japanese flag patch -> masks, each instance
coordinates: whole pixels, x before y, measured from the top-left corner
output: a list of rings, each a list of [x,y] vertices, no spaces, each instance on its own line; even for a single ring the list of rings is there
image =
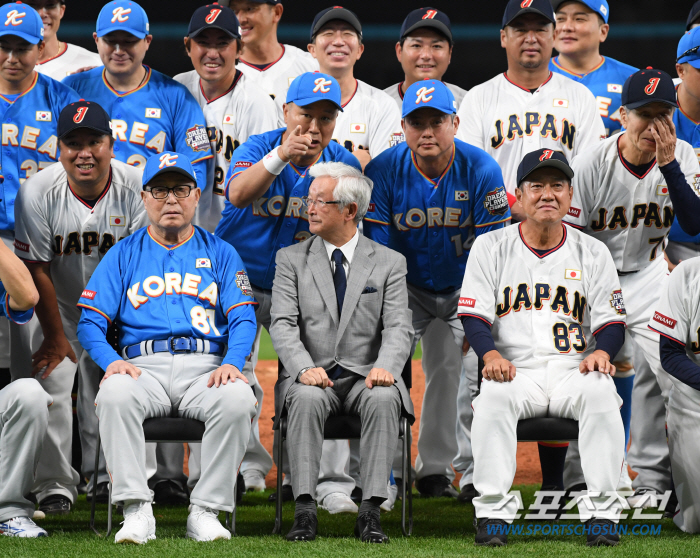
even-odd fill
[[[566,99],[554,99],[553,102],[553,106],[557,108],[568,108],[570,102]]]
[[[468,191],[455,191],[455,201],[468,201],[469,199],[469,195]]]
[[[226,114],[223,121],[224,124],[233,124],[234,122],[234,116],[230,114]]]
[[[670,194],[669,193],[667,185],[657,185],[656,194],[660,196],[667,196]]]
[[[124,226],[126,225],[126,221],[125,216],[110,216],[110,226]]]
[[[36,111],[36,115],[35,120],[41,122],[51,122],[52,120],[52,113],[49,111]]]
[[[196,261],[196,268],[211,268],[211,263],[210,259],[204,258],[198,258]]]
[[[353,133],[365,133],[366,131],[366,125],[363,123],[355,123],[351,124],[350,132]]]
[[[565,272],[565,279],[581,280],[582,275],[580,270],[576,269],[566,269]]]
[[[236,279],[235,277],[236,284],[245,296],[254,297],[251,285],[247,273],[242,270],[237,272],[236,273]]]
[[[161,109],[159,108],[146,108],[145,111],[145,118],[160,119],[161,117]]]

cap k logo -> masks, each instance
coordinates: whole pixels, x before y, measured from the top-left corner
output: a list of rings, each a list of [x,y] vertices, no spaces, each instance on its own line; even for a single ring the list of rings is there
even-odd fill
[[[315,86],[313,90],[314,93],[318,93],[319,91],[322,93],[327,93],[331,90],[329,86],[333,83],[331,81],[326,79],[322,77],[320,77],[315,80]]]
[[[26,12],[21,12],[21,13],[17,10],[12,10],[7,14],[7,18],[4,25],[6,26],[10,25],[15,26],[19,26],[22,22],[22,18],[26,16]]]
[[[222,11],[221,9],[212,9],[208,15],[205,19],[205,23],[211,24],[215,22],[219,15]]]
[[[162,155],[161,154],[159,168],[162,169],[168,167],[175,166],[179,155],[173,155],[166,153]]]
[[[122,7],[118,7],[113,10],[113,16],[111,20],[112,23],[119,22],[125,22],[129,19],[128,14],[131,13],[131,9],[129,8],[126,9]]]
[[[416,100],[416,104],[422,102],[426,103],[430,101],[433,97],[431,94],[435,91],[434,87],[429,88],[429,89],[425,87],[421,87],[416,93],[417,98]]]

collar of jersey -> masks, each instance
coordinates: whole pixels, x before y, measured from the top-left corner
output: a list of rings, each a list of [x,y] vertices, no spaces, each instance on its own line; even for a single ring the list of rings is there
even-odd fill
[[[644,175],[640,176],[627,166],[623,157],[622,158],[619,142],[623,134],[618,134],[618,138],[616,142],[618,157],[621,163],[629,173],[640,180],[647,176],[656,165],[656,159],[654,162],[644,174]]]
[[[678,96],[677,92],[678,90],[678,86],[676,86],[676,95],[678,107],[678,109],[682,115],[686,117],[692,123],[697,126],[700,122],[697,122],[692,119],[682,108],[679,99],[678,101]]]
[[[187,242],[194,236],[195,228],[192,224],[192,230],[190,235],[184,240],[178,244],[173,246],[163,244],[154,238],[154,237],[151,233],[151,227],[150,224],[147,228],[147,232],[151,239],[157,244],[161,246],[167,250],[174,250],[185,244]]]
[[[562,222],[563,235],[562,239],[559,244],[542,255],[541,255],[531,247],[527,243],[522,233],[522,222],[518,226],[519,235],[523,243],[534,255],[540,259],[542,259],[556,251],[561,248],[564,244],[566,240],[567,236],[567,228]]]
[[[580,74],[567,69],[561,66],[558,62],[558,57],[552,58],[552,62],[557,68],[566,73],[574,76],[578,78],[583,78],[599,69],[604,65],[605,61],[605,57],[601,57],[602,59],[600,63],[591,70],[584,74]]]
[[[278,59],[272,62],[263,68],[261,69],[256,66],[246,62],[241,58],[240,62],[258,71],[263,72],[269,69],[283,58],[286,51],[285,46],[286,45],[279,43],[282,48],[282,53]]]
[[[38,74],[39,73],[35,72],[34,78],[31,84],[28,88],[28,89],[18,95],[17,98],[13,101],[0,94],[0,98],[11,104],[12,104],[21,97],[25,95],[31,91],[35,86],[38,80]]]
[[[323,154],[323,150],[318,156],[316,160],[314,160],[311,164],[306,167],[305,167],[303,172],[301,171],[302,167],[298,167],[296,166],[290,161],[289,165],[300,177],[304,177],[306,174],[309,168],[317,163],[322,156]]]
[[[351,96],[346,103],[342,104],[342,108],[345,108],[352,100],[356,94],[358,89],[359,83],[356,78],[355,81],[356,83],[355,88]]]
[[[205,94],[201,84],[201,77],[199,83],[200,92],[204,98],[207,102],[209,104],[229,94],[236,86],[238,82],[243,74],[240,70],[236,70],[232,84],[228,90],[215,98],[210,100]]]
[[[146,65],[142,65],[147,69],[147,74],[145,79],[141,85],[133,90],[122,93],[117,91],[111,86],[107,80],[105,74],[107,68],[103,69],[102,76],[103,81],[107,88],[118,97],[124,97],[134,93],[145,87],[149,83],[152,72],[151,68]]]
[[[69,44],[64,42],[63,45],[63,49],[59,49],[59,51],[56,55],[51,58],[48,59],[43,62],[38,63],[37,65],[42,65],[54,60],[58,58],[63,55],[67,51],[68,45]]]
[[[95,203],[94,207],[91,207],[79,196],[73,190],[69,182],[67,180],[68,187],[71,193],[84,205],[93,212],[94,209],[105,196],[109,190],[111,186],[112,178],[112,169],[110,165],[110,171],[108,181],[103,191]]]
[[[529,89],[525,88],[514,82],[509,79],[507,75],[507,71],[502,74],[508,83],[509,83],[526,92],[531,93],[532,93]],[[549,73],[549,77],[538,87],[536,91],[538,91],[551,80],[553,76],[553,72],[551,70]]]
[[[419,167],[416,161],[415,157],[415,153],[411,150],[411,156],[412,162],[416,170],[427,180],[437,188],[443,178],[447,173],[450,169],[454,162],[455,156],[455,146],[453,143],[453,148],[450,160],[447,166],[437,180],[434,180],[427,176]]]

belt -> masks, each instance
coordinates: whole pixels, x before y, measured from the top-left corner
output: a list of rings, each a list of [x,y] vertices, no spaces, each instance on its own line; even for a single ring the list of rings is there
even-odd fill
[[[223,355],[226,349],[226,345],[221,343],[200,339],[188,337],[169,337],[168,339],[158,340],[148,340],[140,343],[125,347],[122,351],[122,356],[127,359],[158,353],[168,352],[174,355],[179,354],[201,353],[204,354]]]
[[[448,287],[444,289],[438,290],[431,289],[420,287],[416,287],[419,289],[428,293],[436,295],[444,295],[451,294],[461,289],[461,286],[457,287]]]
[[[637,273],[640,270],[630,271],[623,271],[617,270],[618,277],[619,276],[625,276]]]

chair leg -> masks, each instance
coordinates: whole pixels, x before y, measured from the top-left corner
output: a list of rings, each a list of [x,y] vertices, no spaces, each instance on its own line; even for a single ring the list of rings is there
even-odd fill
[[[90,527],[99,537],[103,535],[96,529],[95,524],[96,502],[97,483],[98,477],[99,460],[101,439],[98,431],[96,449],[96,453],[93,477],[92,498],[91,506]]]
[[[277,490],[276,511],[275,522],[273,530],[273,534],[280,534],[282,526],[282,508],[283,500],[282,496],[283,474],[284,459],[283,444],[283,438],[286,433],[286,429],[283,423],[285,419],[283,417],[280,421],[279,433],[277,441],[277,458],[278,462],[277,477]]]
[[[112,530],[112,515],[113,511],[112,506],[112,495],[113,485],[110,479],[108,491],[108,528],[105,537],[107,537],[111,534]]]
[[[409,536],[412,534],[413,526],[412,492],[411,465],[411,447],[410,426],[407,418],[402,417],[404,435],[402,439],[403,446],[402,457],[402,514],[401,523],[404,536]],[[408,528],[406,521],[407,509],[408,507]]]
[[[226,512],[225,515],[225,527],[231,532],[232,536],[236,536],[236,507],[235,505],[232,513]]]

